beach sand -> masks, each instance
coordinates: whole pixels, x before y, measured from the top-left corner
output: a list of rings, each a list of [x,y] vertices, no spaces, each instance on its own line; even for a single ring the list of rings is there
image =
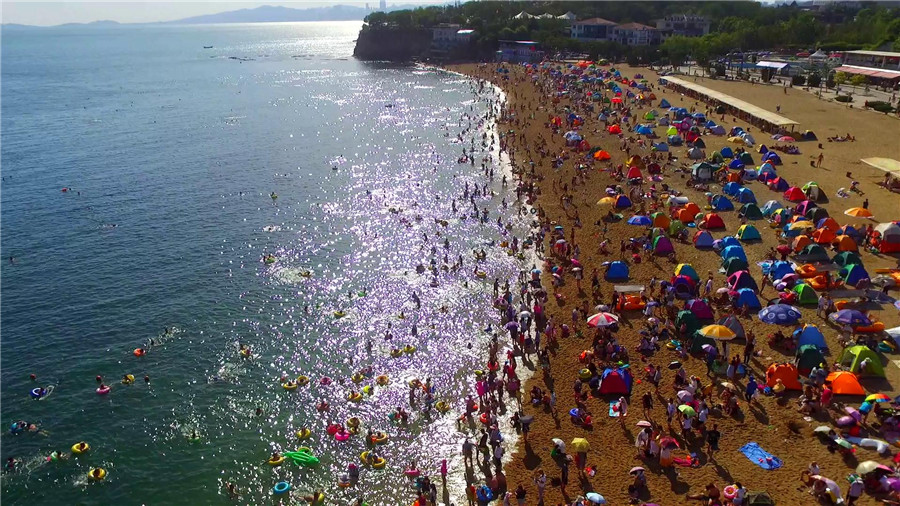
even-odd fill
[[[792,392],[786,405],[780,406],[773,397],[764,397],[751,410],[742,402],[743,420],[711,413],[708,424],[717,423],[723,436],[714,460],[707,460],[701,436],[695,434],[678,456],[697,453],[702,466],[661,469],[657,463],[639,460],[634,442],[639,429],[634,424],[642,418],[640,398],[652,385],[645,381],[635,382],[625,427],[607,416],[608,400],[590,399],[587,403],[596,420],[590,432],[571,424],[567,413],[574,405],[572,387],[581,366],[576,355],[591,345],[592,330],[583,337],[562,338],[552,358],[551,378],[536,373],[523,388],[525,397],[534,384],[546,390],[552,381],[558,397],[558,418],[527,405],[524,411],[535,418],[526,444],[520,440],[517,451],[506,470],[510,491],[521,483],[528,491],[527,504],[537,504],[537,490],[531,479],[539,467],[552,479],[561,473],[550,456],[551,438],[558,437],[568,443],[575,437],[585,437],[592,445],[586,462],[599,470],[594,478],[580,478],[573,465],[566,496],[548,483],[544,504],[559,504],[592,489],[604,495],[613,504],[628,504],[629,471],[634,465],[647,468],[648,490],[640,500],[663,505],[706,503],[686,497],[702,493],[709,482],[721,488],[738,481],[751,491],[768,491],[778,504],[811,504],[815,502],[798,479],[811,461],[819,462],[823,475],[835,480],[846,494],[846,476],[854,471],[857,461],[832,454],[813,436],[812,429],[843,415],[842,405],[858,406],[862,398],[836,396],[832,409],[807,421],[796,409],[797,392]],[[881,222],[900,218],[900,195],[877,186],[884,174],[859,162],[860,158],[879,156],[900,159],[900,119],[820,100],[807,91],[774,86],[698,79],[698,83],[732,95],[773,112],[781,104],[781,114],[800,123],[797,131],[812,130],[818,135],[818,142],[798,142],[802,155],[781,155],[785,164],[776,168],[793,186],[816,180],[830,199],[824,206],[840,224],[862,224],[870,221],[845,216],[842,210],[862,205],[864,197],[869,199],[869,208]],[[495,65],[470,65],[453,65],[452,70],[493,81],[507,92],[509,104],[521,118],[534,117],[528,123],[513,127],[534,147],[546,138],[550,153],[568,152],[561,135],[554,135],[544,124],[570,102],[565,98],[556,105],[531,84],[520,66],[510,66],[509,80],[500,79]],[[584,226],[575,230],[585,274],[585,291],[590,292],[590,272],[604,261],[620,260],[618,241],[646,233],[645,229],[619,222],[607,225],[611,255],[597,253],[603,227],[595,225],[606,212],[595,204],[613,178],[597,169],[590,171],[585,184],[568,189]],[[561,204],[562,184],[572,182],[575,154],[559,169],[550,168],[549,159],[535,159],[540,193],[537,203],[549,219],[565,226],[567,238],[573,229],[574,212],[566,212]],[[764,382],[765,369],[773,362],[788,362],[794,357],[767,345],[766,336],[778,329],[753,317],[740,319],[746,330],[757,334],[757,355],[750,365],[753,373]],[[593,114],[580,131],[592,146],[601,146],[612,154],[612,160],[595,168],[623,164],[627,159],[620,139],[606,132]],[[723,285],[719,255],[675,242],[678,261],[692,264],[703,279],[712,270],[716,288]],[[705,111],[708,106],[657,86],[657,75],[648,69],[617,66],[625,77],[640,73],[652,84],[658,100],[634,113],[641,116],[665,98],[673,105]],[[663,367],[663,376],[651,417],[665,429],[665,401],[676,393],[672,388],[673,372],[664,368],[677,354],[664,348],[647,361]],[[636,347],[644,318],[637,312],[625,312],[617,339],[630,350],[636,381],[645,377]],[[761,270],[756,264],[778,240],[766,221],[755,221],[764,241],[745,245],[752,275],[759,282]],[[631,266],[631,284],[647,284],[651,277],[670,279],[675,265],[665,258]],[[558,323],[571,323],[571,310],[591,296],[578,293],[572,280],[559,290],[567,297],[565,303],[548,302],[547,309]],[[752,440],[784,461],[784,468],[768,472],[750,462],[738,449]],[[839,359],[838,331],[815,314],[815,308],[804,307],[801,322],[816,323],[825,334],[831,353],[825,357],[831,364]],[[889,362],[886,379],[863,379],[866,390],[896,395],[900,389],[900,368]],[[702,208],[707,199],[701,192],[685,189],[687,178],[668,170],[663,181],[682,191]],[[874,276],[875,269],[895,267],[896,258],[862,253],[867,271]],[[709,385],[704,362],[696,357],[683,360],[687,372]],[[889,327],[900,325],[900,314],[888,304],[873,313]],[[761,205],[771,198],[785,202],[780,193],[772,192],[756,181],[750,185]],[[865,195],[836,198],[837,188],[850,186],[849,170]],[[727,136],[704,136],[707,155],[727,144]],[[890,459],[859,447],[855,458],[890,464]],[[721,213],[730,236],[740,227],[736,211]],[[730,116],[711,118],[727,128],[748,125]],[[828,143],[827,137],[849,133],[856,137],[856,142]],[[603,303],[610,303],[612,283],[601,281]],[[684,147],[672,148],[680,164],[690,164]],[[759,143],[770,145],[771,139],[754,127],[751,132]],[[528,156],[521,147],[515,157],[521,167],[528,163]],[[760,301],[778,296],[770,286],[760,295]],[[879,504],[878,499],[865,494],[857,504]],[[809,165],[821,153],[825,154],[821,169]],[[731,345],[732,354],[743,352],[743,340]],[[648,155],[647,149],[632,148],[632,154]],[[713,184],[709,191],[721,193],[721,187]],[[736,381],[742,391],[747,378]],[[753,149],[754,160],[759,164],[760,155]],[[625,210],[626,220],[635,209]]]

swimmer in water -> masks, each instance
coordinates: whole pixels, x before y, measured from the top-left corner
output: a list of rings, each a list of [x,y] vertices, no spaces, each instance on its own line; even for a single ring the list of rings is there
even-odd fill
[[[229,496],[232,500],[239,498],[240,496],[237,491],[235,483],[227,482],[225,484],[225,488]]]
[[[261,416],[263,415],[263,411],[261,407],[257,407],[255,412],[256,414],[256,416]]]

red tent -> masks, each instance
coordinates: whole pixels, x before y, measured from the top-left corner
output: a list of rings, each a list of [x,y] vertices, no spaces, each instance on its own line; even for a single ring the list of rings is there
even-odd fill
[[[792,187],[783,193],[785,199],[794,202],[799,202],[807,199],[807,197],[799,187]]]
[[[621,128],[617,125],[610,125],[612,126],[608,127],[608,132],[611,134],[620,134],[621,132]]]
[[[703,219],[701,223],[701,228],[712,229],[725,229],[725,223],[719,215],[715,213],[708,213]]]
[[[629,170],[626,177],[629,179],[641,178],[643,177],[641,172],[639,168],[635,166],[631,166]]]

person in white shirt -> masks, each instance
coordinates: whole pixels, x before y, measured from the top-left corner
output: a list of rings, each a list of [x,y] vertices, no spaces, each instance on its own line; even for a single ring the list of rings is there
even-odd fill
[[[851,484],[848,490],[846,501],[846,506],[853,506],[862,494],[864,490],[864,483],[861,477],[857,477]]]
[[[735,487],[736,489],[734,497],[732,501],[733,506],[743,506],[747,493],[747,489],[743,487],[740,482],[736,482]]]

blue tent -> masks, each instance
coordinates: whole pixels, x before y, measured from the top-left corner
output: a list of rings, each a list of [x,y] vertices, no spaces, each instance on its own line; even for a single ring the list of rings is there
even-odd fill
[[[717,211],[727,211],[734,210],[734,205],[726,196],[722,195],[718,195],[713,197],[711,204],[712,208]]]
[[[720,152],[723,157],[727,159],[729,158],[733,158],[734,154],[731,148],[727,146],[722,148]]]
[[[750,288],[742,288],[738,290],[738,296],[734,303],[736,308],[741,308],[746,305],[752,310],[756,310],[761,309],[762,306],[755,292]]]
[[[712,128],[718,125],[712,120],[707,120],[705,124],[705,127],[708,128]]]
[[[737,232],[737,236],[739,240],[744,241],[761,240],[761,236],[758,230],[751,224],[745,224],[740,227]]]
[[[730,246],[734,246],[741,247],[740,243],[735,237],[731,236],[727,236],[722,239],[718,241],[717,248],[721,251]]]
[[[782,177],[778,177],[776,182],[772,183],[770,181],[770,187],[773,191],[784,192],[790,187],[789,183]]]
[[[735,196],[740,203],[756,203],[757,201],[755,196],[753,192],[748,188],[741,188],[736,194]]]
[[[771,267],[769,271],[770,277],[775,280],[779,280],[785,276],[785,275],[792,274],[795,272],[793,267],[791,263],[786,261],[776,261]]]
[[[668,144],[664,142],[659,142],[661,143],[653,144],[653,149],[660,152],[668,152],[669,150]]]
[[[706,119],[705,114],[697,112],[699,113],[695,113],[692,115],[693,119],[697,120],[698,121],[706,121]]]
[[[779,202],[775,200],[770,200],[762,206],[761,210],[764,216],[768,216],[772,214],[775,210],[783,208],[783,205]]]
[[[608,267],[605,277],[608,280],[625,280],[629,278],[629,270],[628,265],[621,261],[613,261]]]
[[[653,130],[645,125],[641,125],[636,128],[635,132],[639,134],[648,135],[649,135],[653,134]]]
[[[742,260],[747,261],[746,254],[741,246],[727,246],[722,252],[721,256],[723,259],[732,258],[741,258]]]
[[[731,128],[729,135],[732,136],[741,136],[741,134],[745,132],[744,131],[742,127],[736,126]]]
[[[796,341],[796,346],[799,347],[807,345],[813,345],[821,349],[828,349],[824,336],[817,326],[808,324],[793,332],[793,336]]]
[[[669,145],[675,146],[679,146],[683,144],[683,139],[678,135],[670,135],[667,139]]]
[[[844,280],[845,284],[852,286],[855,286],[860,280],[870,278],[869,275],[862,265],[856,264],[851,264],[853,265],[846,266],[840,270],[840,275]]]
[[[650,217],[643,215],[634,215],[626,222],[630,225],[641,226],[647,226],[652,224],[652,221]]]
[[[723,188],[724,193],[728,195],[733,196],[737,195],[739,191],[742,187],[736,182],[731,181],[725,184]]]
[[[614,206],[618,209],[630,208],[633,204],[629,198],[625,194],[621,194],[616,196]]]
[[[768,151],[763,158],[764,161],[769,162],[773,165],[781,165],[782,161],[779,156],[775,151]]]
[[[711,248],[714,241],[714,239],[711,233],[705,230],[697,233],[694,238],[693,241],[696,248]]]
[[[738,159],[734,159],[729,163],[728,167],[731,169],[736,169],[734,170],[740,169],[745,167],[745,164]]]
[[[666,99],[662,99],[658,106],[661,108],[670,108],[671,106],[671,105]]]
[[[712,134],[717,135],[725,135],[725,129],[722,125],[718,125],[711,127],[711,129],[710,130]]]

